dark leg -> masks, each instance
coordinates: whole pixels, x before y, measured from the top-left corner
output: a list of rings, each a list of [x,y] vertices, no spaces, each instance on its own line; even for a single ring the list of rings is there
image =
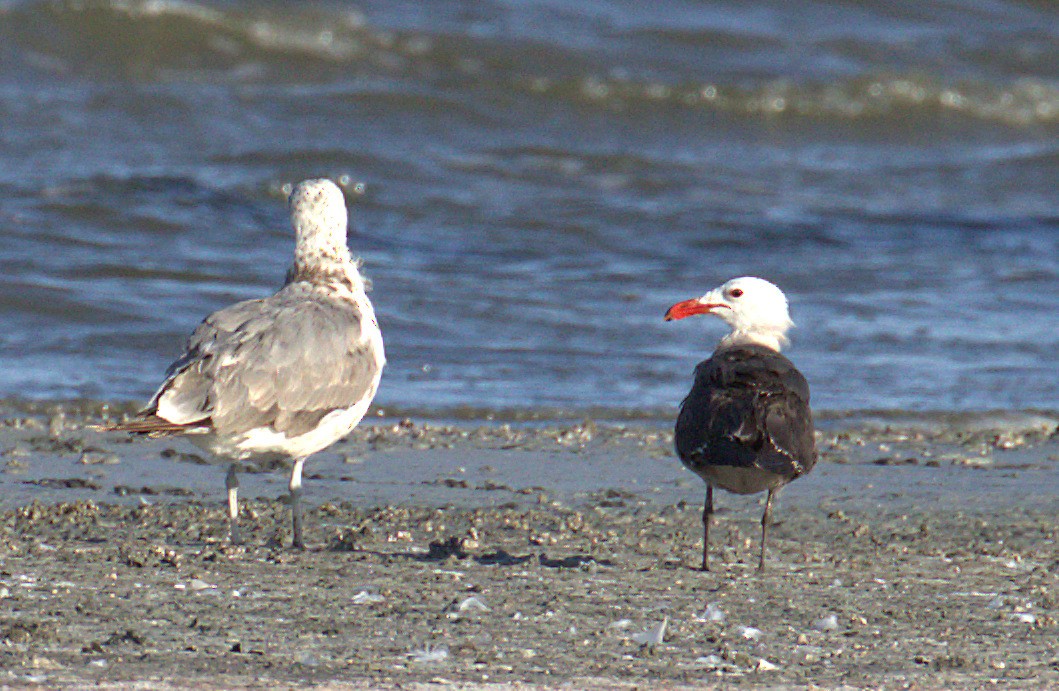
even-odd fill
[[[238,545],[242,544],[242,540],[238,523],[239,514],[237,494],[238,494],[239,483],[237,475],[236,464],[232,463],[229,468],[225,481],[227,492],[228,507],[230,534],[230,540],[233,545]]]
[[[702,571],[709,571],[708,561],[709,547],[709,533],[710,525],[714,511],[713,502],[713,492],[712,485],[707,484],[704,508],[702,518],[704,533],[704,537],[702,563]]]
[[[293,548],[305,550],[305,544],[303,539],[302,510],[301,502],[302,490],[302,470],[305,459],[295,459],[294,466],[292,470],[289,485],[289,489],[291,504],[292,518]]]
[[[762,530],[761,549],[759,563],[759,571],[765,570],[765,553],[767,533],[768,528],[771,522],[772,504],[774,495],[776,490],[769,489],[764,512],[761,521]]]

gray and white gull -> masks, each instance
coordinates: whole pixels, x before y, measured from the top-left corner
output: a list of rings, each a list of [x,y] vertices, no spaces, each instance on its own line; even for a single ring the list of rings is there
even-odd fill
[[[764,570],[766,541],[774,495],[781,487],[812,470],[817,458],[807,380],[779,350],[787,343],[786,333],[792,327],[787,300],[780,288],[755,276],[733,279],[700,297],[674,304],[665,315],[667,321],[708,313],[722,318],[731,328],[710,358],[696,366],[693,388],[682,403],[675,429],[675,446],[682,463],[706,482],[706,498],[702,517],[704,533],[702,570],[709,570],[709,528],[713,511],[713,490],[715,486],[737,494],[768,493],[761,522],[761,548],[758,568]]]
[[[184,435],[201,448],[232,461],[226,479],[231,541],[240,544],[237,462],[252,458],[289,458],[293,463],[289,484],[294,548],[305,548],[302,520],[302,471],[306,459],[349,434],[363,418],[377,391],[385,361],[383,339],[361,275],[347,245],[347,211],[343,192],[328,179],[312,179],[297,184],[289,196],[289,212],[296,236],[295,256],[282,289],[269,297],[240,302],[209,315],[190,336],[185,353],[168,367],[165,380],[146,407],[132,419],[106,428],[154,436]]]

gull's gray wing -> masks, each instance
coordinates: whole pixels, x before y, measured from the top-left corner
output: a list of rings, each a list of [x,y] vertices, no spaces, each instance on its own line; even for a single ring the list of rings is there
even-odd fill
[[[210,427],[220,434],[237,434],[265,426],[291,437],[311,431],[331,411],[348,408],[370,395],[383,358],[361,322],[362,316],[354,303],[329,296],[296,282],[268,298],[238,303],[208,316],[190,337],[186,353],[169,367],[166,380],[144,413],[183,427]]]

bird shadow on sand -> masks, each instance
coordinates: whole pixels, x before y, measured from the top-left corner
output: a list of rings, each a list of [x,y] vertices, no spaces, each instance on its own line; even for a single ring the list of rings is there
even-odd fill
[[[451,560],[460,561],[468,559],[485,566],[511,566],[528,565],[535,561],[542,567],[560,569],[588,569],[596,567],[611,567],[616,565],[609,559],[598,559],[585,555],[575,555],[553,558],[544,553],[534,553],[519,555],[513,554],[501,548],[480,554],[473,554],[467,551],[459,537],[450,538],[431,542],[426,553],[420,552],[386,552],[361,548],[343,543],[332,545],[332,551],[353,551],[388,559],[399,558],[423,562],[443,563]]]

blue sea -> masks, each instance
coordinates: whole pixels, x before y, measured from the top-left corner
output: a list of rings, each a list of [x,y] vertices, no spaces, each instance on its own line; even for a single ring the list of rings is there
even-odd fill
[[[949,411],[1059,409],[1059,5],[1042,1],[631,1],[334,2],[34,1],[0,3],[0,399],[145,401],[202,316],[238,300],[267,295],[281,285],[293,248],[283,189],[304,177],[328,176],[344,185],[351,208],[350,248],[363,258],[390,359],[376,403],[384,408],[445,416],[545,409],[573,414],[670,415],[690,385],[691,373],[725,331],[717,320],[661,321],[666,308],[740,274],[766,277],[787,291],[796,327],[788,354],[808,377],[817,410]]]

